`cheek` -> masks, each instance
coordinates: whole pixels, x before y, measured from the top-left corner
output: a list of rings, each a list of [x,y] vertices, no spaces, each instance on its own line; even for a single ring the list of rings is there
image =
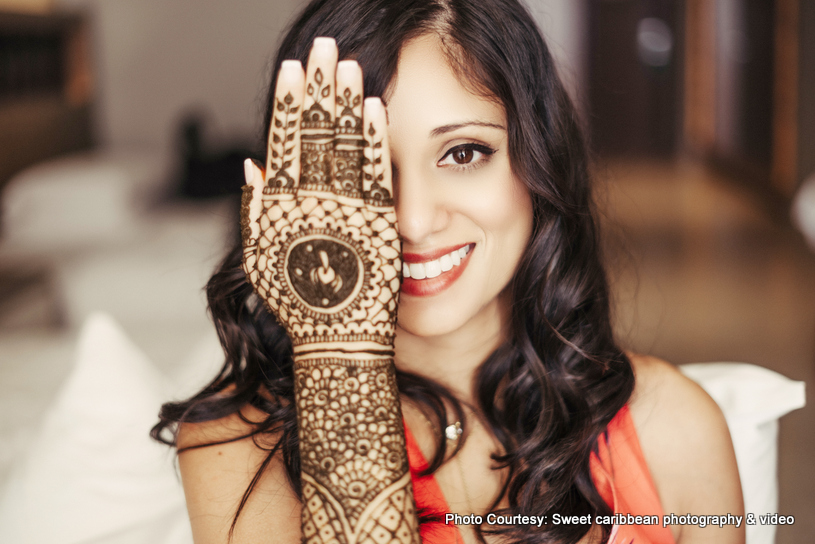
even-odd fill
[[[508,173],[501,177],[494,177],[476,190],[471,191],[467,199],[468,209],[467,214],[484,236],[483,261],[480,276],[483,283],[482,288],[486,296],[493,296],[503,290],[512,278],[528,244],[532,229],[532,203],[526,187]]]
[[[477,193],[477,197],[472,199],[472,216],[481,226],[484,231],[488,241],[499,246],[497,249],[502,253],[511,252],[516,253],[525,247],[531,233],[532,225],[532,208],[531,199],[526,189],[521,183],[510,177],[502,183],[494,183],[491,190]]]

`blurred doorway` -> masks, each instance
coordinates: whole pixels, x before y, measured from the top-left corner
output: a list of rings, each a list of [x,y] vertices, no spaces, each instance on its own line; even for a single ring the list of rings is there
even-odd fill
[[[589,4],[590,41],[589,46],[589,99],[592,139],[595,149],[605,155],[670,156],[675,153],[680,136],[683,33],[684,0],[592,0]]]
[[[773,162],[774,114],[776,122],[780,120],[777,100],[784,97],[775,95],[779,82],[778,77],[787,74],[776,70],[777,38],[786,35],[778,32],[776,25],[777,8],[785,2],[770,2],[763,0],[718,0],[714,2],[689,0],[686,22],[688,41],[686,56],[686,138],[692,149],[746,181],[769,187]],[[795,83],[780,85],[783,92],[789,92]]]
[[[801,181],[813,168],[815,153],[811,152],[813,110],[806,99],[815,91],[815,67],[811,33],[805,30],[815,24],[815,1],[794,0],[588,0],[588,99],[591,133],[595,150],[603,155],[670,158],[682,149],[725,171],[742,186],[749,187],[782,209]]]

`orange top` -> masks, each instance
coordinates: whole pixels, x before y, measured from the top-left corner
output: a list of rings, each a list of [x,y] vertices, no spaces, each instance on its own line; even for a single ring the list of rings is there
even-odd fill
[[[657,516],[655,525],[626,523],[613,525],[609,544],[675,544],[670,528],[662,527],[663,510],[640,446],[627,404],[615,416],[609,424],[607,435],[601,435],[598,444],[598,455],[591,454],[590,468],[594,482],[600,494],[615,514],[630,514],[634,516]],[[429,466],[409,429],[405,426],[406,444],[417,507],[421,513],[438,516],[441,522],[422,524],[421,535],[424,544],[450,544],[464,542],[456,526],[444,523],[444,515],[450,511],[438,484],[432,475],[419,477],[418,472]]]

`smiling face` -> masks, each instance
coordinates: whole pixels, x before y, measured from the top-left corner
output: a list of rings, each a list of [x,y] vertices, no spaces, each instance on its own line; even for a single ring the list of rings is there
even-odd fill
[[[396,204],[405,267],[398,314],[398,327],[415,336],[436,336],[453,332],[486,316],[498,316],[499,295],[511,279],[529,239],[532,227],[532,204],[527,189],[513,175],[509,160],[506,116],[502,104],[472,93],[462,84],[448,62],[438,37],[426,35],[410,41],[402,49],[395,80],[386,96]]]

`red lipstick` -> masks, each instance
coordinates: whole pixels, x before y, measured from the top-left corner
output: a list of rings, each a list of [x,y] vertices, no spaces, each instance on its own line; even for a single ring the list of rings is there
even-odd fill
[[[400,292],[406,295],[419,297],[435,295],[445,290],[460,277],[468,263],[476,244],[462,244],[457,246],[452,246],[422,253],[403,253],[403,259],[405,263],[422,263],[432,261],[468,245],[472,246],[467,254],[461,259],[460,264],[434,278],[425,279],[403,278]]]

